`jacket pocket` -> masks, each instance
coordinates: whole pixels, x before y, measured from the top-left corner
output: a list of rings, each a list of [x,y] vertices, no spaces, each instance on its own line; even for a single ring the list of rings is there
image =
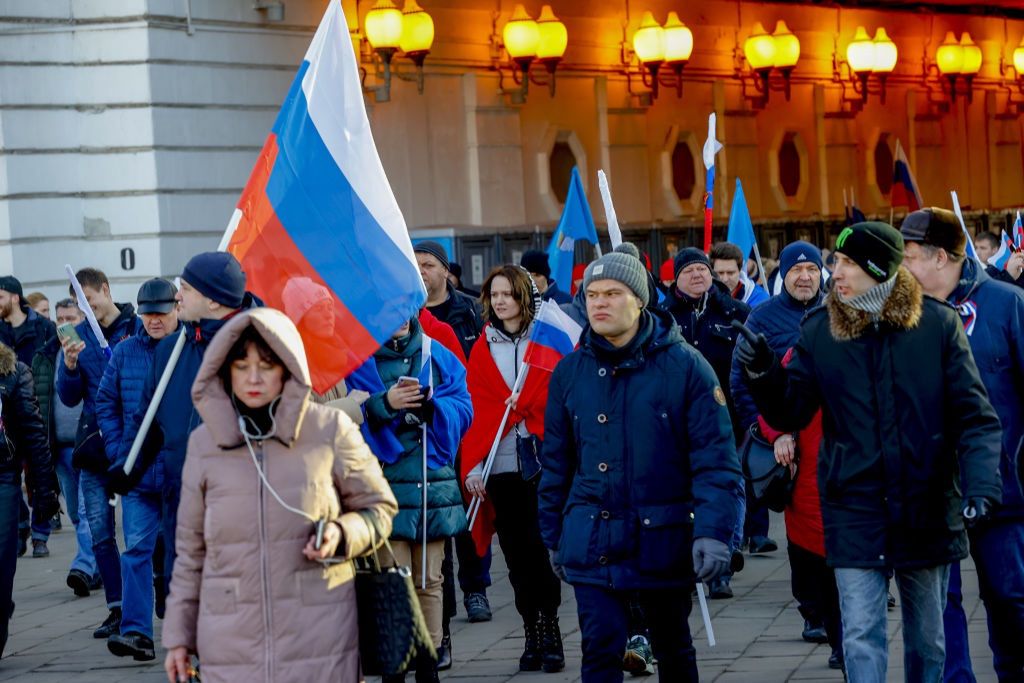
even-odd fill
[[[597,543],[596,530],[597,509],[590,507],[577,506],[573,508],[567,513],[563,522],[558,552],[559,562],[564,566],[574,568],[589,568],[595,563],[597,557],[596,548]]]
[[[692,572],[691,552],[693,536],[693,528],[689,505],[684,503],[638,507],[639,542],[638,566],[642,574],[669,576],[682,578]]]
[[[203,577],[200,593],[200,609],[203,614],[217,615],[234,614],[237,610],[239,579],[225,577],[219,578]]]
[[[342,602],[353,597],[352,592],[344,587],[351,582],[354,577],[354,567],[350,561],[337,564],[303,571],[297,573],[301,603],[305,606],[313,607]]]

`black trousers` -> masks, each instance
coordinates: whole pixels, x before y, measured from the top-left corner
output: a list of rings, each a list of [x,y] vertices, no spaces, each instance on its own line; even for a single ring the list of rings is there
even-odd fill
[[[658,661],[659,680],[668,683],[696,683],[699,679],[696,658],[688,623],[691,606],[690,587],[639,591],[617,591],[601,586],[579,584],[574,586],[582,638],[582,683],[619,683],[623,681],[622,661],[629,634],[630,614],[630,603],[635,600],[643,611],[650,632],[653,652]]]
[[[789,541],[788,548],[791,570],[792,594],[799,604],[799,610],[803,618],[815,624],[824,624],[831,648],[841,653],[842,643],[841,618],[838,591],[833,570],[827,564],[824,558]]]
[[[561,602],[561,583],[551,569],[548,552],[541,539],[538,518],[537,478],[529,482],[524,481],[518,473],[504,473],[490,476],[487,486],[487,493],[495,510],[495,529],[509,572],[509,579],[514,591],[516,609],[524,619],[534,619],[538,613],[555,614]]]

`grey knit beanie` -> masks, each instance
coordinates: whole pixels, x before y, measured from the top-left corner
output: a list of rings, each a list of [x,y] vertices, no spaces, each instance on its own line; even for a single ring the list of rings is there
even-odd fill
[[[622,242],[619,246],[615,247],[614,252],[626,254],[632,256],[638,260],[642,261],[639,249],[633,244],[629,242]]]
[[[593,282],[606,279],[615,280],[624,284],[639,298],[643,306],[647,306],[649,298],[648,282],[647,273],[639,260],[624,253],[612,252],[601,257],[590,264],[585,271],[582,286],[584,290]]]

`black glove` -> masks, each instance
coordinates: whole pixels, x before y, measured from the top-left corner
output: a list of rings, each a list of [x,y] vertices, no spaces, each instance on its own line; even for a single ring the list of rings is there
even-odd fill
[[[966,499],[962,512],[967,527],[972,528],[981,523],[989,521],[992,517],[994,505],[988,498],[978,496]]]
[[[772,366],[775,360],[775,356],[763,334],[756,334],[751,331],[739,320],[735,320],[730,324],[740,333],[736,343],[736,355],[741,364],[752,374],[760,374],[768,371]]]
[[[48,489],[38,489],[33,491],[32,500],[32,504],[33,512],[39,515],[42,520],[50,520],[60,512],[60,507],[58,497],[55,491]]]
[[[415,408],[407,409],[406,414],[406,423],[414,425],[419,425],[425,423],[429,426],[432,422],[436,408],[433,401],[425,398],[419,408]]]
[[[549,560],[552,570],[556,577],[563,581],[567,581],[564,569],[557,559],[557,551],[548,548]]]

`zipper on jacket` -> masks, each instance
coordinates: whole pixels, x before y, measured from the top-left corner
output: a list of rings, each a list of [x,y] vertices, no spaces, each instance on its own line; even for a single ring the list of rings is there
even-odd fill
[[[265,654],[266,680],[272,680],[274,674],[273,663],[273,633],[271,609],[270,580],[270,573],[267,553],[268,543],[264,489],[263,483],[257,477],[257,482],[259,490],[258,500],[259,504],[260,560],[261,586],[265,635]],[[264,465],[264,453],[262,441],[256,441],[256,458],[266,477],[266,469]]]

